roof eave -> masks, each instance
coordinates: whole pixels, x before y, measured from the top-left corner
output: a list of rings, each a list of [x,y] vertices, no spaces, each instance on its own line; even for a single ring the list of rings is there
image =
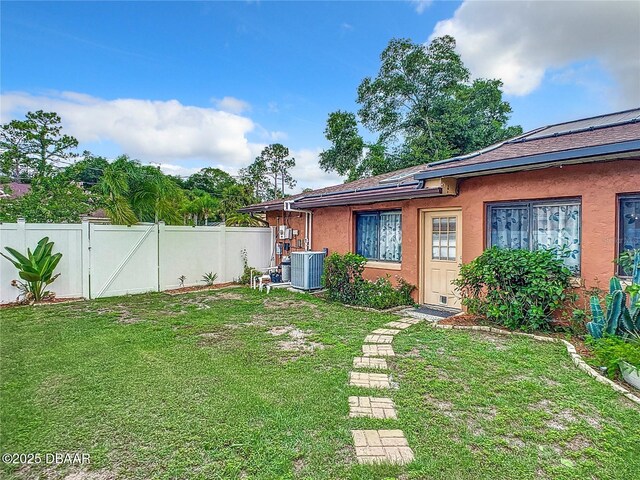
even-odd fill
[[[268,205],[259,205],[261,204],[251,205],[238,209],[238,212],[243,213],[259,213],[271,211],[278,211],[284,209],[284,201],[280,203]]]
[[[489,162],[435,169],[432,171],[426,170],[413,176],[415,180],[424,180],[445,177],[464,177],[484,175],[491,173],[499,173],[503,171],[513,171],[524,170],[534,167],[550,166],[565,163],[585,163],[599,160],[603,157],[619,154],[631,154],[635,152],[640,153],[640,139],[610,144],[586,147],[575,149],[493,161]]]

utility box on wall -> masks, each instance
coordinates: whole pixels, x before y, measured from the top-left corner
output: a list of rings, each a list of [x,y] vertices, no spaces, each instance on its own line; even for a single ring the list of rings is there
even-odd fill
[[[292,252],[291,257],[291,283],[294,288],[305,290],[312,290],[322,288],[322,279],[324,258],[325,256],[324,252],[304,251],[306,252]]]

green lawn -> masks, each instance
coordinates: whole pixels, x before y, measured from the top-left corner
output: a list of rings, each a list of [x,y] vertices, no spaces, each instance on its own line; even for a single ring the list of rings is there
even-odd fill
[[[399,420],[348,419],[348,395],[372,393],[346,385],[353,357],[359,355],[365,335],[398,316],[358,311],[306,296],[277,291],[267,296],[243,288],[177,296],[151,294],[51,306],[25,307],[0,310],[1,398],[0,451],[6,452],[87,452],[92,456],[88,473],[73,467],[0,465],[2,478],[62,478],[75,471],[75,478],[166,478],[327,478],[534,479],[640,479],[640,408],[574,368],[562,346],[533,340],[436,329],[420,323],[397,335],[393,345],[398,355],[389,362],[399,389],[390,393],[397,405]],[[351,443],[350,430],[356,428],[402,428],[417,458],[407,467],[357,465]]]

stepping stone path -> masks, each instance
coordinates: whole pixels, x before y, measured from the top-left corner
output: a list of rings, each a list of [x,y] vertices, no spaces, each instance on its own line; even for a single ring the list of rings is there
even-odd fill
[[[370,345],[366,344],[363,347],[363,354],[365,357],[370,356],[384,357],[385,356],[395,356],[394,352],[391,345],[385,344],[374,344]]]
[[[393,340],[393,336],[389,335],[383,335],[371,334],[364,338],[366,343],[385,344],[391,344]]]
[[[355,357],[353,363],[353,368],[363,368],[374,369],[387,370],[388,368],[387,362],[384,358],[368,357]]]
[[[401,430],[395,429],[387,430],[351,430],[358,462],[362,464],[382,463],[403,464],[411,462],[414,458],[414,454]],[[392,357],[396,355],[391,346],[394,336],[403,330],[419,323],[422,319],[412,318],[402,318],[401,320],[390,322],[366,336],[362,349],[363,355],[353,359],[353,369],[369,369],[388,370],[387,360],[383,357]],[[397,420],[397,413],[393,399],[385,397],[357,396],[349,396],[349,417],[365,417],[383,420]],[[361,388],[389,389],[393,387],[389,374],[352,371],[349,377],[349,385]]]
[[[382,419],[396,419],[397,415],[394,402],[391,398],[379,397],[350,396],[349,399],[350,413],[350,417],[366,417]]]
[[[408,445],[408,443],[401,430],[352,430],[352,435],[354,442],[358,461],[363,464],[380,463],[404,464],[412,461],[414,457],[413,451]]]
[[[373,331],[372,334],[381,335],[390,335],[392,336],[397,334],[401,331],[400,330],[392,329],[380,328]]]
[[[391,388],[390,377],[386,374],[354,372],[350,372],[350,385],[355,386],[367,388]]]

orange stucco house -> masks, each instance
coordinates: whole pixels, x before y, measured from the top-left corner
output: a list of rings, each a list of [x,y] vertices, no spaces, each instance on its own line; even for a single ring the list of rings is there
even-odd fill
[[[331,252],[357,252],[368,259],[365,275],[371,279],[383,275],[400,276],[417,286],[416,300],[420,303],[451,307],[460,307],[450,281],[457,276],[461,262],[469,262],[490,246],[533,249],[545,246],[561,246],[568,250],[567,264],[586,286],[604,285],[617,270],[613,260],[624,250],[640,248],[640,108],[535,129],[520,136],[466,155],[250,206],[245,212],[264,212],[270,226],[291,228],[291,237],[279,241],[277,262],[290,251],[327,249]]]

